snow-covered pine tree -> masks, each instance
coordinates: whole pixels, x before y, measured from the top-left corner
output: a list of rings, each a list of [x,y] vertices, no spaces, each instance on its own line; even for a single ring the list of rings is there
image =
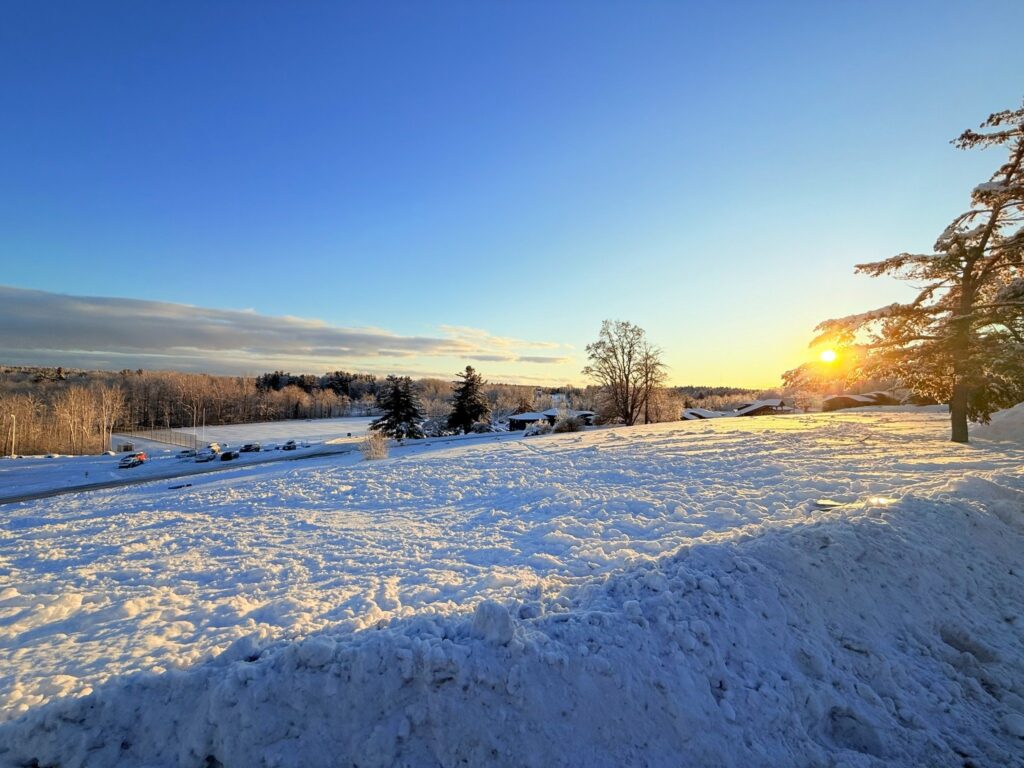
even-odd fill
[[[448,425],[450,429],[461,430],[467,435],[472,429],[473,424],[486,418],[490,415],[490,408],[482,390],[485,383],[480,374],[476,372],[472,366],[467,366],[464,372],[456,374],[463,381],[456,385],[452,402],[452,410],[448,418]]]
[[[968,419],[986,421],[992,412],[1024,400],[1024,108],[993,113],[977,131],[967,130],[952,143],[959,149],[1003,147],[1009,155],[988,181],[973,188],[971,209],[955,218],[935,243],[933,254],[900,254],[882,261],[858,265],[856,271],[873,276],[890,275],[916,283],[920,290],[912,303],[891,305],[874,311],[822,322],[813,344],[824,342],[850,343],[866,334],[867,340],[864,373],[870,376],[894,376],[918,394],[950,404],[952,441],[968,442]]]
[[[377,406],[383,414],[370,425],[370,429],[399,440],[424,438],[422,423],[424,417],[410,378],[389,375],[377,395]]]

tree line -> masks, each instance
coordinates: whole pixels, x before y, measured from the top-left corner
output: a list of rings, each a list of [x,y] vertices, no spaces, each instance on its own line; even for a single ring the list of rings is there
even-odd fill
[[[551,409],[556,400],[573,409],[596,412],[599,422],[629,425],[679,419],[684,406],[718,407],[750,397],[751,391],[731,388],[667,387],[663,352],[649,342],[643,329],[625,321],[604,321],[596,341],[587,346],[588,363],[582,372],[593,382],[583,387],[540,388],[528,385],[489,383],[469,365],[452,380],[351,373],[341,370],[318,375],[274,371],[250,377],[124,369],[119,372],[65,370],[61,368],[0,367],[0,451],[4,453],[93,453],[108,450],[114,432],[346,416],[377,416],[375,430],[401,439],[487,429],[490,421],[503,421],[513,414]]]
[[[268,421],[349,416],[372,416],[380,414],[380,393],[388,389],[388,380],[371,374],[336,371],[318,376],[277,371],[253,377],[220,376],[208,374],[130,370],[114,372],[28,367],[0,366],[0,454],[94,453],[109,449],[111,434],[117,432]],[[584,389],[569,387],[538,389],[534,386],[485,382],[481,392],[495,418],[505,418],[527,400],[532,407],[551,408],[553,393],[561,392],[585,405],[593,395]],[[426,420],[446,419],[449,412],[452,382],[429,377],[415,382],[418,399]]]

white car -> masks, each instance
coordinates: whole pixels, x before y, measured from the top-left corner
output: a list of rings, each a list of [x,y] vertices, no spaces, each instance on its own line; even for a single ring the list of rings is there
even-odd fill
[[[144,452],[134,452],[124,456],[119,462],[117,468],[132,468],[140,465],[146,462],[148,458]]]

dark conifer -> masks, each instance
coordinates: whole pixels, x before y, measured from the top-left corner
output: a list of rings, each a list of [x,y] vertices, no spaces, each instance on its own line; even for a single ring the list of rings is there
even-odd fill
[[[449,428],[462,431],[467,434],[471,431],[474,424],[490,416],[490,408],[482,390],[485,383],[481,376],[471,366],[467,366],[464,372],[456,375],[463,380],[456,386],[453,401],[453,408],[448,420]]]
[[[424,438],[422,423],[424,417],[410,378],[389,375],[377,394],[377,405],[383,414],[370,425],[370,429],[399,440]]]

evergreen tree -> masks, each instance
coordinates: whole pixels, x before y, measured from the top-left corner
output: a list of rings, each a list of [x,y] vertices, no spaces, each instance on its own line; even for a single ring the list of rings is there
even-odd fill
[[[481,376],[471,366],[467,366],[464,372],[456,375],[463,380],[456,387],[452,403],[453,407],[448,419],[449,428],[462,431],[467,435],[472,429],[473,424],[490,416],[490,408],[483,394],[482,388],[485,383]]]
[[[533,411],[534,406],[533,402],[524,396],[520,396],[517,401],[514,410],[513,415],[531,412]]]
[[[858,265],[857,271],[873,276],[890,275],[914,282],[920,291],[912,302],[821,323],[817,342],[830,341],[849,344],[866,335],[868,341],[863,373],[868,376],[892,376],[912,388],[916,395],[949,403],[953,442],[968,442],[968,419],[985,421],[994,410],[1013,405],[1024,395],[1024,170],[1024,109],[991,114],[980,132],[968,130],[953,143],[960,149],[1001,146],[1009,155],[987,182],[975,186],[971,196],[972,208],[955,219],[938,238],[932,254],[903,253],[878,262]]]
[[[370,429],[399,440],[424,438],[424,433],[421,426],[424,417],[410,378],[389,375],[377,394],[377,405],[383,414],[370,425]]]

